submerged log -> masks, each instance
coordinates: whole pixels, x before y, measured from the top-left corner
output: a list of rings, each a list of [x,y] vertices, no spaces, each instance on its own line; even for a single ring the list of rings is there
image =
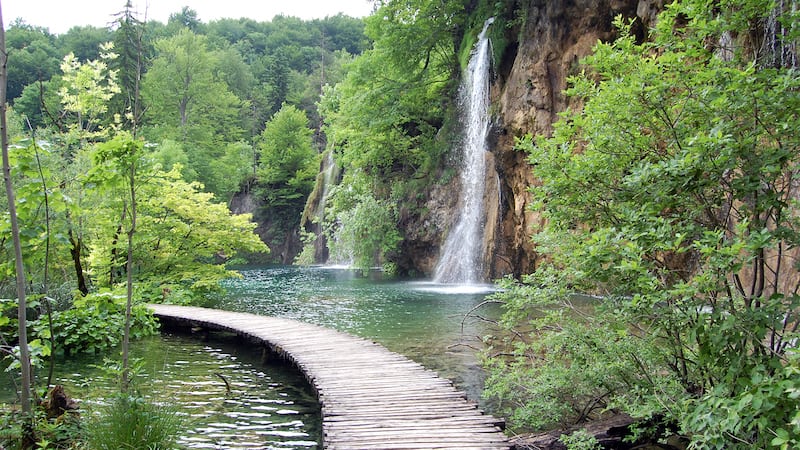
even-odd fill
[[[78,406],[74,399],[73,399],[67,395],[62,385],[55,385],[48,393],[42,405],[48,419],[54,419],[59,417],[69,411],[76,411]]]

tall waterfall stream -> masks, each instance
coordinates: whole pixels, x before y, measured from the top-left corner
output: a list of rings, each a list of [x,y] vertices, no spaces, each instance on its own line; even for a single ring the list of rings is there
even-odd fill
[[[455,226],[450,231],[441,252],[434,274],[434,281],[438,283],[457,284],[474,284],[483,281],[483,231],[485,224],[484,200],[486,171],[485,160],[489,127],[489,81],[491,65],[490,41],[486,35],[488,28],[495,19],[490,18],[485,23],[471,56],[460,91],[465,126],[461,175],[461,189],[459,202],[460,214]]]

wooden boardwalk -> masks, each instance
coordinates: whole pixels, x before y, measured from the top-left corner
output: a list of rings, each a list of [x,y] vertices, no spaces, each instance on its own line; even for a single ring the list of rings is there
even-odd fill
[[[510,449],[510,444],[501,430],[502,421],[484,414],[448,381],[407,358],[392,352],[373,342],[344,333],[294,320],[202,308],[167,305],[149,305],[163,321],[175,321],[211,329],[230,331],[260,342],[293,362],[305,375],[316,391],[322,407],[324,449]]]

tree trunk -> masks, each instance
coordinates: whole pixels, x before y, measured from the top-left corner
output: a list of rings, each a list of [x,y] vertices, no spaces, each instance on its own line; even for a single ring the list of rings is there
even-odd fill
[[[89,291],[86,281],[85,275],[82,268],[81,255],[82,239],[78,237],[77,239],[71,227],[68,231],[68,236],[71,246],[70,251],[72,258],[77,280],[78,288],[82,295],[87,295]]]
[[[131,226],[128,232],[128,242],[126,268],[127,280],[127,294],[125,318],[124,331],[122,349],[122,391],[127,392],[130,384],[129,373],[129,350],[132,307],[133,279],[132,281],[133,261],[133,240],[136,229],[137,212],[136,205],[135,187],[136,167],[135,159],[132,154],[129,171],[129,182],[131,206]],[[136,147],[132,145],[133,150],[134,152]]]
[[[10,165],[9,160],[6,112],[7,88],[7,56],[5,41],[5,31],[2,19],[2,9],[0,5],[0,144],[2,152],[3,173],[10,217],[15,255],[16,282],[18,302],[19,340],[21,370],[22,374],[20,400],[23,413],[30,419],[32,413],[31,396],[31,366],[27,339],[26,294],[26,283],[21,248],[20,234],[16,211],[14,191],[10,173]]]

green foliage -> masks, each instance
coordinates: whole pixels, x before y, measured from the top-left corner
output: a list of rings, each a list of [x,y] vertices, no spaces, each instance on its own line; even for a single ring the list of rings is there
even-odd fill
[[[319,237],[315,233],[309,232],[301,231],[301,240],[303,244],[303,248],[294,261],[293,264],[303,266],[310,266],[316,263],[315,256],[315,243]]]
[[[189,165],[189,156],[185,150],[183,145],[175,141],[169,139],[165,139],[155,147],[150,155],[153,161],[165,172],[176,170],[180,172],[183,179],[190,182],[194,182],[198,181],[198,174]]]
[[[49,80],[26,85],[21,94],[14,102],[14,110],[30,121],[31,125],[36,128],[42,128],[51,123],[53,118],[48,114],[56,111],[60,111],[61,107],[60,99],[58,92],[62,82],[60,76],[56,75]]]
[[[458,59],[462,71],[467,69],[470,57],[479,33],[482,29],[486,20],[490,18],[494,18],[493,24],[488,28],[487,32],[491,45],[492,57],[494,63],[500,62],[509,43],[509,39],[507,35],[507,28],[512,27],[517,19],[514,15],[528,10],[527,6],[515,5],[514,2],[487,0],[481,0],[475,9],[470,15],[459,49]]]
[[[108,405],[101,409],[87,425],[87,443],[90,448],[99,450],[140,449],[167,450],[175,448],[175,444],[182,425],[183,420],[174,409],[138,395],[118,394]]]
[[[460,41],[460,30],[465,16],[464,7],[460,2],[440,2],[424,0],[406,0],[394,2],[382,2],[376,14],[367,19],[366,33],[375,40],[373,47],[354,61],[344,81],[325,93],[320,109],[328,124],[325,132],[333,138],[343,166],[360,170],[382,182],[411,176],[421,167],[425,166],[428,158],[439,156],[434,142],[437,132],[444,121],[447,100],[457,81],[458,63],[456,59],[456,43]]]
[[[624,408],[631,414],[646,417],[661,406],[658,400],[677,404],[685,398],[677,379],[663,371],[663,352],[656,340],[645,338],[629,331],[629,326],[612,308],[596,299],[575,294],[570,282],[574,275],[569,269],[544,268],[524,278],[524,285],[507,278],[501,282],[502,292],[494,296],[505,303],[507,310],[502,325],[515,332],[503,341],[491,342],[489,352],[504,351],[509,355],[489,359],[486,365],[489,371],[485,396],[501,399],[501,406],[516,429],[544,429],[564,427],[594,419],[609,409]],[[661,399],[651,399],[646,393],[660,391]]]
[[[70,309],[53,313],[53,336],[58,348],[68,354],[80,352],[99,353],[115,347],[122,341],[126,296],[122,293],[117,293],[110,291],[102,291],[76,299]],[[159,328],[153,314],[143,304],[133,305],[132,316],[131,337],[135,339],[156,334]],[[33,324],[37,335],[44,339],[50,340],[50,333],[46,317]]]
[[[539,273],[501,294],[509,306],[505,324],[516,331],[511,362],[504,369],[501,358],[493,359],[488,393],[532,411],[544,410],[550,417],[548,422],[518,424],[537,426],[585,419],[593,404],[645,418],[658,415],[679,426],[697,448],[762,448],[794,442],[797,407],[785,395],[797,388],[786,376],[796,369],[791,355],[800,301],[793,287],[799,275],[793,250],[800,240],[793,210],[797,207],[793,181],[798,173],[800,78],[795,70],[762,66],[746,58],[747,51],[728,53],[712,46],[724,32],[743,36],[750,25],[768,16],[771,5],[761,1],[737,1],[734,8],[711,11],[706,3],[688,0],[671,5],[661,17],[651,42],[636,44],[627,22],[617,20],[622,36],[614,42],[598,44],[583,73],[571,79],[567,94],[583,102],[583,110],[564,113],[551,138],[523,139],[518,145],[527,151],[541,185],[531,189],[548,225],[534,237],[546,259]],[[589,318],[563,308],[572,294],[584,292],[602,296]],[[541,384],[553,386],[555,395],[571,407],[559,410],[553,398],[535,396]],[[572,391],[564,391],[561,377],[573,380]],[[525,387],[512,392],[515,382]]]
[[[108,69],[108,61],[117,57],[113,52],[113,44],[109,43],[101,46],[101,58],[82,63],[71,53],[66,56],[60,66],[63,73],[63,81],[59,94],[64,111],[72,116],[74,120],[69,123],[74,130],[88,137],[103,136],[102,120],[109,121],[106,113],[108,108],[107,103],[120,89],[116,82],[116,73]]]
[[[242,141],[226,144],[221,155],[211,169],[212,184],[217,187],[212,191],[216,194],[215,198],[221,201],[232,198],[235,193],[238,192],[243,182],[253,176],[254,170],[255,149],[251,145]]]
[[[312,192],[319,166],[319,157],[311,142],[312,131],[308,126],[308,119],[305,112],[294,106],[284,104],[266,125],[256,147],[258,151],[258,164],[256,172],[257,183],[255,192],[263,205],[257,213],[264,225],[264,239],[275,246],[284,246],[296,235],[307,197]],[[281,262],[291,262],[282,258]]]
[[[20,236],[23,249],[23,256],[26,270],[41,275],[46,256],[45,251],[49,244],[51,251],[64,250],[67,245],[63,220],[59,222],[56,218],[63,215],[69,207],[69,199],[59,184],[60,177],[61,155],[34,143],[29,139],[14,139],[14,146],[9,152],[11,167],[15,175],[15,192],[17,200],[17,214],[21,231]],[[8,238],[0,240],[6,256],[0,260],[0,270],[7,279],[13,279],[13,263],[10,236],[11,232],[10,221],[4,205],[3,219],[0,223],[0,228]],[[51,256],[50,262],[54,268],[64,268],[68,261]],[[50,230],[46,229],[50,218]],[[48,240],[47,231],[51,232]]]
[[[372,267],[386,263],[403,238],[397,228],[397,210],[392,202],[374,198],[363,178],[359,180],[347,180],[331,192],[328,207],[326,207],[325,231],[328,238],[328,243],[332,261],[352,261],[352,266],[366,272]]]
[[[57,47],[56,38],[45,29],[20,22],[15,22],[8,29],[6,33],[6,47],[11,57],[8,58],[8,79],[7,98],[12,101],[21,95],[25,87],[35,85],[36,82],[49,80],[58,71],[60,59],[68,52],[61,53]]]
[[[561,442],[565,444],[568,450],[600,450],[603,448],[594,436],[589,435],[585,430],[579,430],[567,435],[562,435],[560,438]]]
[[[302,210],[306,198],[312,189],[319,165],[317,154],[312,145],[311,138],[312,130],[308,128],[308,120],[304,112],[291,105],[284,105],[266,125],[259,142],[259,165],[257,172],[259,184],[264,188],[263,194],[267,207],[300,206],[298,213]]]
[[[221,188],[215,184],[220,180],[211,172],[214,160],[223,155],[224,142],[234,142],[243,137],[243,131],[238,118],[245,104],[231,91],[220,72],[222,56],[210,49],[206,37],[185,29],[176,36],[158,41],[156,45],[158,55],[142,81],[142,94],[148,108],[147,123],[151,126],[144,132],[152,141],[174,140],[193,150],[188,166],[198,174],[199,180],[213,193]]]
[[[465,3],[453,1],[403,0],[378,3],[376,13],[366,19],[366,34],[375,41],[371,49],[363,53],[350,64],[345,79],[334,87],[325,87],[319,110],[325,122],[324,130],[329,139],[329,149],[334,152],[338,164],[357,175],[346,177],[337,193],[348,206],[334,208],[333,216],[327,215],[325,221],[336,226],[328,226],[328,244],[340,251],[350,245],[361,246],[356,252],[359,266],[388,261],[401,238],[396,230],[397,211],[406,207],[415,208],[421,191],[419,187],[430,183],[443,164],[448,146],[447,117],[453,112],[452,99],[459,79],[458,48],[461,41],[467,13]],[[368,207],[378,207],[384,227],[368,228]],[[366,191],[359,183],[370,185]],[[340,255],[343,261],[350,258]]]
[[[79,448],[84,432],[80,415],[74,412],[69,411],[55,418],[48,418],[42,405],[34,409],[34,416],[32,420],[26,419],[22,413],[10,405],[0,404],[0,447],[12,449],[25,448],[24,439],[24,431],[26,427],[33,426],[33,435],[35,439],[34,448],[39,449],[72,449]]]
[[[201,192],[198,183],[188,183],[182,180],[178,171],[174,169],[169,172],[155,172],[148,175],[147,182],[142,184],[138,193],[139,203],[137,232],[134,252],[135,280],[146,283],[179,285],[197,292],[217,289],[219,280],[235,275],[223,266],[225,259],[235,256],[239,251],[252,252],[269,252],[267,248],[253,232],[256,225],[250,221],[251,216],[246,214],[231,214],[226,205],[213,202],[213,194]],[[100,235],[92,245],[88,261],[94,269],[97,281],[100,285],[108,286],[109,275],[119,268],[121,256],[126,254],[126,244],[119,238],[116,224],[96,230]]]
[[[749,374],[743,373],[734,386],[720,385],[698,399],[689,400],[684,406],[682,413],[686,415],[684,421],[685,431],[693,435],[696,448],[708,448],[717,449],[730,448],[732,440],[743,443],[756,441],[761,449],[769,446],[784,449],[796,448],[800,442],[800,407],[798,403],[800,396],[800,355],[791,352],[788,364],[773,371],[763,367],[754,367]]]

